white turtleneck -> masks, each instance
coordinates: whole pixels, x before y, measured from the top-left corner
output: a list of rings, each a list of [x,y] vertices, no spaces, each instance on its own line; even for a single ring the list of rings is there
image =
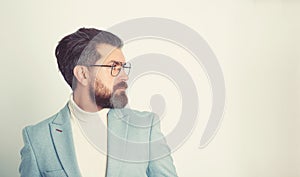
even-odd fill
[[[107,140],[107,114],[110,109],[103,109],[97,112],[87,112],[83,110],[74,102],[72,93],[68,105],[70,110],[71,116],[71,121],[72,132],[76,156],[80,172],[82,177],[105,177],[106,169],[107,158],[106,154]]]

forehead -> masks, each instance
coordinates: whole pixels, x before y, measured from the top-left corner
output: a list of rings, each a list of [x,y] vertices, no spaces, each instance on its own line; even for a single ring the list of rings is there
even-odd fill
[[[99,60],[95,63],[109,63],[113,61],[116,61],[124,63],[125,62],[125,58],[121,49],[111,45],[107,44],[100,44],[96,46],[96,49],[101,56],[100,60]]]

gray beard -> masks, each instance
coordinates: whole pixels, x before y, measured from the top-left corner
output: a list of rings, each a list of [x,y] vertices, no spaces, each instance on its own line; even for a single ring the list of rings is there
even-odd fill
[[[128,101],[128,98],[125,92],[126,91],[123,91],[118,94],[113,93],[113,94],[110,99],[110,103],[111,107],[109,108],[123,108],[127,105]]]

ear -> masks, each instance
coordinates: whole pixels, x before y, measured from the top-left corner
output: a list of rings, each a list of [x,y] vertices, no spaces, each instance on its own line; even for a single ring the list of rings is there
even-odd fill
[[[73,70],[74,77],[76,77],[78,84],[80,84],[84,86],[87,86],[88,84],[89,76],[89,72],[87,68],[87,67],[80,65],[76,65]]]

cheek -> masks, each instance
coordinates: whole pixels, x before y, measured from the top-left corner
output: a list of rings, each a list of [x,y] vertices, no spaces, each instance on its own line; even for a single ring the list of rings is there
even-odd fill
[[[97,88],[101,90],[102,88],[103,90],[103,87],[109,90],[110,91],[112,91],[114,83],[114,79],[109,77],[105,78],[97,79],[97,82],[95,84],[96,87],[94,88]]]
[[[106,85],[103,84],[101,80],[100,83],[98,79],[94,84],[94,88],[93,90],[95,91],[95,95],[108,96],[112,93],[111,92]]]
[[[101,83],[105,85],[106,87],[107,83],[107,79],[108,75],[105,71],[104,73],[104,70],[100,70],[96,73],[95,77],[98,83]]]
[[[111,92],[113,89],[114,83],[114,79],[110,78],[108,78],[105,80],[106,86]]]

